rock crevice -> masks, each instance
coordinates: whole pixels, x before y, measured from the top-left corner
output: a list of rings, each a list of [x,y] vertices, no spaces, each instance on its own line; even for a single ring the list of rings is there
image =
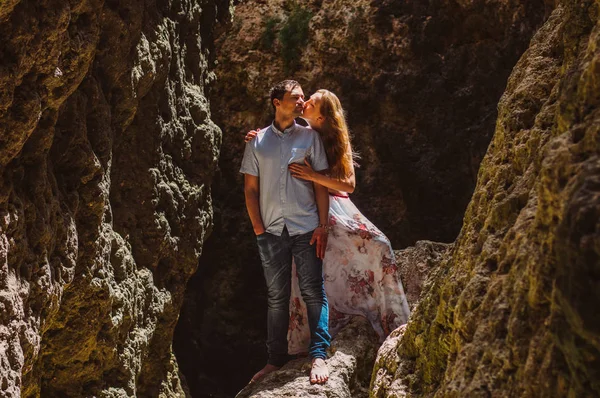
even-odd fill
[[[351,198],[360,210],[391,239],[394,248],[403,249],[421,239],[450,242],[456,238],[477,177],[477,171],[493,134],[499,100],[511,70],[553,7],[552,1],[479,0],[463,2],[442,0],[424,1],[255,1],[238,3],[231,30],[217,37],[218,80],[210,92],[212,110],[216,123],[223,128],[223,144],[213,190],[215,197],[215,229],[200,261],[200,272],[190,282],[175,342],[190,388],[224,398],[238,391],[265,361],[266,291],[253,235],[244,204],[242,176],[238,173],[243,151],[243,133],[271,122],[268,90],[274,83],[290,77],[300,81],[307,96],[319,88],[328,88],[339,96],[347,114],[355,148],[361,155],[356,189]],[[239,351],[248,353],[248,361],[237,361]],[[219,382],[222,374],[227,374],[226,383]]]

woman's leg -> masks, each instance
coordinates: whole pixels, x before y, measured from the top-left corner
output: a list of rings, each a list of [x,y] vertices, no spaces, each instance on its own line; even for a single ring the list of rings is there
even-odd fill
[[[295,262],[292,262],[291,292],[290,307],[289,311],[290,313],[288,336],[288,353],[292,355],[297,354],[307,356],[310,342],[310,331],[308,323],[308,317],[306,307],[301,295]]]

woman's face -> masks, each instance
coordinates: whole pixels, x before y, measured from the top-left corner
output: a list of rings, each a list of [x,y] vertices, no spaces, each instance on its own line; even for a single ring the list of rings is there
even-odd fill
[[[317,126],[321,123],[323,118],[320,110],[320,106],[322,97],[322,93],[314,93],[304,104],[303,116],[313,127]]]

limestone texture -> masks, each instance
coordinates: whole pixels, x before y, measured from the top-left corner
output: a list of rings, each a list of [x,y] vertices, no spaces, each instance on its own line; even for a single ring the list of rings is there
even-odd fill
[[[408,392],[407,386],[403,384],[401,379],[395,379],[395,375],[399,366],[401,365],[401,360],[398,353],[397,347],[406,329],[406,325],[393,331],[386,339],[378,350],[371,381],[369,393],[371,397],[385,397],[396,398],[405,397]]]
[[[362,317],[355,317],[334,339],[330,348],[327,363],[330,373],[330,379],[323,385],[311,385],[309,378],[311,363],[310,358],[300,359],[289,362],[279,370],[269,374],[256,384],[247,386],[237,394],[235,398],[272,398],[289,397],[302,398],[306,397],[325,398],[367,398],[369,394],[369,378],[379,344],[377,336],[367,320]]]
[[[560,1],[548,20],[532,39],[530,46],[514,68],[499,104],[495,135],[478,172],[478,181],[455,246],[432,274],[406,330],[389,359],[378,361],[374,370],[371,397],[431,396],[508,397],[588,397],[600,395],[600,324],[597,319],[600,285],[600,6],[597,1]]]
[[[191,391],[224,398],[238,391],[266,360],[266,294],[258,253],[244,203],[242,177],[238,172],[244,148],[243,135],[250,129],[265,126],[272,121],[267,92],[274,82],[293,77],[303,85],[306,95],[323,86],[338,94],[346,110],[361,168],[357,169],[357,190],[351,195],[358,208],[390,238],[395,249],[405,248],[420,240],[454,242],[476,181],[478,168],[493,134],[499,101],[511,70],[553,7],[552,1],[482,0],[463,1],[335,0],[286,1],[282,0],[249,0],[237,4],[231,29],[216,38],[218,80],[209,93],[213,118],[223,130],[221,153],[213,187],[215,227],[200,261],[199,272],[190,280],[174,344]]]
[[[411,310],[414,309],[420,297],[423,286],[428,280],[429,275],[436,269],[452,247],[452,244],[446,244],[437,242],[425,241],[419,241],[414,245],[402,250],[396,250],[395,255],[404,289]]]
[[[211,188],[221,141],[221,130],[213,123],[205,89],[214,79],[213,31],[218,20],[228,23],[231,11],[229,1],[59,0],[12,0],[0,2],[0,218],[0,397],[149,397],[185,396],[171,344],[186,282],[195,270],[204,242],[212,227]]]

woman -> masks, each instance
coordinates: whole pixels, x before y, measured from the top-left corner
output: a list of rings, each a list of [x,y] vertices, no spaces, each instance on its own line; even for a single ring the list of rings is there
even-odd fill
[[[330,196],[329,221],[330,225],[329,238],[323,264],[325,287],[330,307],[330,331],[333,336],[355,315],[365,316],[370,322],[382,341],[394,329],[408,321],[409,309],[397,269],[394,254],[389,241],[370,221],[365,218],[349,199],[348,194],[353,192],[355,187],[354,156],[343,110],[337,96],[328,90],[319,90],[304,103],[303,117],[321,136],[330,167],[325,175],[315,172],[305,159],[305,165],[295,163],[288,166],[293,177],[317,183],[329,188]],[[292,295],[290,305],[290,322],[288,334],[288,353],[293,354],[306,353],[310,338],[305,305],[298,287],[295,267],[292,271]],[[246,141],[252,140],[257,131],[250,131],[246,137]]]

